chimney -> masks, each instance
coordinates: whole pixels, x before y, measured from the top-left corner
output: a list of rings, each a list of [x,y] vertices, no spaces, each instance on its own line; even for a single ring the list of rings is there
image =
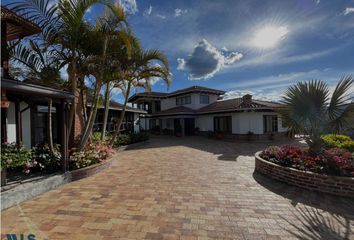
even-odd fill
[[[248,94],[247,94],[242,97],[243,103],[244,106],[246,107],[250,107],[252,104],[252,95]]]

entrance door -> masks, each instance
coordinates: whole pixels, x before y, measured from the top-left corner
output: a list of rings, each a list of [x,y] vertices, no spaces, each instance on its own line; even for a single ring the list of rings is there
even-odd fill
[[[185,120],[184,118],[185,126],[185,135],[194,135],[195,129],[195,119],[193,118],[186,118]]]

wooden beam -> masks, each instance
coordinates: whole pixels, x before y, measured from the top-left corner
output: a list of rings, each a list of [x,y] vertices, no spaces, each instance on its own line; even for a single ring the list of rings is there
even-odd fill
[[[19,99],[16,99],[15,104],[15,114],[16,130],[16,142],[18,145],[21,144],[22,140],[21,123],[21,116],[20,107],[20,103]]]
[[[62,169],[64,172],[68,170],[68,141],[67,116],[66,111],[67,113],[67,109],[65,101],[62,101],[60,106],[61,120],[61,145],[62,165]]]

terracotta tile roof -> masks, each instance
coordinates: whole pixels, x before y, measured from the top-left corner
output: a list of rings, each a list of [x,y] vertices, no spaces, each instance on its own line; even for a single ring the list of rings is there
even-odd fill
[[[41,30],[38,25],[37,25],[23,17],[19,15],[13,11],[3,6],[1,6],[1,20],[2,22],[6,22],[7,26],[6,36],[6,40],[9,41],[25,37],[31,35],[36,34],[41,32]]]
[[[252,103],[249,105],[245,105],[242,98],[234,98],[236,99],[231,99],[219,101],[213,103],[198,110],[197,113],[221,112],[231,111],[245,109],[269,108],[270,109],[278,108],[282,106],[281,104],[273,102],[256,100],[252,100]]]
[[[169,115],[186,114],[192,114],[196,113],[196,111],[190,108],[182,106],[178,106],[178,107],[171,108],[160,112],[158,113],[152,114],[155,116],[165,115]]]

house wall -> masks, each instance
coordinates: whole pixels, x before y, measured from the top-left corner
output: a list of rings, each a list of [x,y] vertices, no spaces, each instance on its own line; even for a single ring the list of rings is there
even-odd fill
[[[14,102],[10,102],[9,108],[7,110],[7,142],[9,143],[16,142],[16,129],[15,104]],[[22,113],[22,142],[25,146],[30,147],[31,147],[31,115],[30,108],[28,109]],[[20,105],[20,110],[24,109],[28,106],[25,102],[21,102]]]
[[[23,144],[28,147],[31,147],[31,111],[29,107],[27,110],[22,113],[22,136]],[[29,106],[24,102],[21,102],[20,105],[20,110],[22,110]]]
[[[207,104],[200,104],[200,96],[201,94],[197,93],[191,93],[193,94],[188,94],[177,96],[179,97],[186,96],[191,96],[191,104],[186,104],[182,106],[184,106],[193,109],[198,109],[207,105],[209,105]],[[161,102],[161,111],[163,111],[172,108],[177,107],[176,103],[176,99],[177,97],[171,97],[173,98],[162,99]],[[217,101],[217,95],[216,95],[203,94],[201,95],[209,95],[209,103],[210,104]],[[177,105],[180,106],[182,105]]]
[[[278,115],[278,132],[286,132],[288,128],[283,128],[281,120],[279,114],[266,112],[243,112],[239,113],[234,113],[216,114],[204,115],[196,117],[195,123],[196,127],[198,127],[200,131],[214,131],[214,116],[232,116],[232,134],[246,134],[250,131],[256,134],[264,134],[263,127],[263,115]]]
[[[10,102],[9,108],[7,110],[7,142],[9,143],[16,142],[16,130],[15,113],[15,104],[14,102]]]

